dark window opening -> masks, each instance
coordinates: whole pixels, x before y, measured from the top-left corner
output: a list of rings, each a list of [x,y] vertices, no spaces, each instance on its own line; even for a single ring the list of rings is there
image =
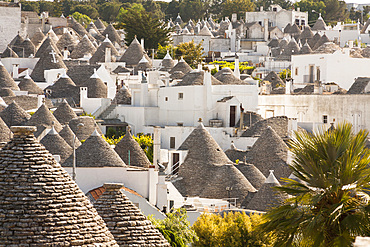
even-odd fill
[[[173,149],[175,148],[175,137],[170,137],[170,148]]]
[[[328,116],[327,115],[323,115],[323,122],[324,124],[328,123]]]

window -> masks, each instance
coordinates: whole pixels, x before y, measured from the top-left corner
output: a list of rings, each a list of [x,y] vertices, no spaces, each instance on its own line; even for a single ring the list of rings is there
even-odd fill
[[[316,67],[316,80],[319,81],[320,81],[320,67]]]
[[[323,122],[324,124],[328,123],[328,116],[327,115],[323,115]]]
[[[295,75],[298,76],[298,67],[296,67],[295,70]]]
[[[181,100],[183,99],[183,93],[178,93],[178,99]]]
[[[277,12],[277,8],[275,6],[273,9],[274,12]]]
[[[165,97],[165,101],[168,101],[168,97]]]
[[[183,123],[182,122],[178,122],[177,125],[178,126],[183,126]]]
[[[175,137],[170,137],[170,148],[173,149],[175,148]]]
[[[300,22],[299,18],[298,20],[297,18],[295,21],[295,25],[296,23],[299,27]]]
[[[301,26],[305,26],[305,20],[301,20]]]

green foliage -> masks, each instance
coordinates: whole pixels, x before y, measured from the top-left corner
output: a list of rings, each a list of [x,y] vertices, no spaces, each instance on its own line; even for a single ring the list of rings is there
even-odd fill
[[[121,141],[121,140],[124,136],[123,135],[117,138],[114,137],[116,136],[109,137],[108,132],[106,136],[102,135],[104,136],[102,136],[105,141],[110,145],[117,145],[118,142]]]
[[[284,69],[279,73],[279,77],[283,80],[285,80],[287,78],[291,78],[291,70],[289,69]],[[287,75],[288,72],[288,77]]]
[[[24,11],[33,11],[39,13],[39,2],[29,1],[23,1],[19,2],[21,3],[21,10]]]
[[[256,6],[258,10],[261,6],[266,10],[273,4],[277,4],[283,8],[284,9],[290,9],[292,7],[293,3],[289,0],[257,0],[255,3]]]
[[[197,44],[196,45],[194,41],[189,41],[191,42],[181,43],[177,46],[177,51],[176,55],[179,56],[177,57],[182,56],[185,61],[193,68],[196,68],[198,64],[202,62],[204,53],[202,46],[202,43]]]
[[[93,118],[94,120],[95,118],[95,116],[90,113],[82,112],[84,113],[80,116],[88,116]]]
[[[175,55],[179,52],[177,52],[177,48],[170,44],[170,45],[163,46],[160,44],[159,43],[156,55],[157,60],[158,59],[163,59],[167,53],[167,50],[173,59],[178,59],[177,55]]]
[[[73,8],[73,12],[78,12],[91,18],[92,19],[97,19],[99,16],[99,14],[97,10],[93,7],[88,5],[84,5],[80,4],[81,5],[78,5]],[[85,23],[88,24],[90,23]]]
[[[125,39],[127,44],[131,43],[136,35],[139,40],[144,37],[145,43],[145,48],[152,49],[157,49],[158,44],[165,45],[168,43],[170,35],[169,32],[172,31],[166,28],[166,23],[162,22],[151,13],[146,11],[141,5],[137,5],[133,4],[130,8],[120,10],[120,14],[118,17],[118,21],[120,22],[116,27],[121,27],[125,30],[126,34],[126,38]]]
[[[267,221],[261,225],[262,229],[277,236],[277,246],[351,246],[356,236],[369,236],[370,224],[369,188],[370,178],[370,151],[366,147],[368,132],[364,130],[354,133],[351,124],[344,123],[338,125],[336,129],[327,131],[323,129],[312,134],[305,131],[295,133],[295,136],[290,143],[294,159],[290,166],[294,175],[299,180],[286,179],[284,184],[276,189],[288,194],[290,198],[280,206],[269,211],[264,217]]]
[[[138,134],[136,137],[134,135],[133,137],[139,144],[144,151],[150,162],[153,163],[153,140],[151,136],[149,135]]]
[[[235,68],[235,62],[219,61],[214,61],[209,63],[212,64],[219,65],[220,70],[221,69],[227,67],[228,67],[232,70],[236,69]],[[240,62],[239,65],[239,71],[242,72],[246,72],[244,71],[251,72],[256,68],[253,66],[248,66],[248,62]]]
[[[297,8],[299,7],[301,11],[306,12],[308,12],[308,18],[309,24],[314,24],[319,16],[319,13],[325,15],[325,3],[322,1],[306,0],[302,0],[300,1],[295,3],[293,7]]]
[[[185,209],[178,209],[174,211],[166,214],[167,216],[165,219],[161,220],[156,219],[152,217],[149,217],[155,227],[161,232],[171,245],[173,247],[184,247],[192,243],[198,239],[195,232],[191,227],[189,222],[187,219],[187,214]]]
[[[325,13],[322,15],[324,19],[327,23],[331,23],[336,24],[336,22],[340,21],[344,21],[349,16],[349,12],[347,11],[346,4],[344,1],[332,0],[322,0],[325,5]]]
[[[159,19],[163,19],[165,16],[161,9],[161,4],[160,6],[159,2],[151,0],[144,0],[142,4],[145,10],[148,12],[152,13],[154,18]]]
[[[255,214],[249,217],[243,212],[228,212],[223,217],[217,214],[202,214],[194,224],[193,227],[199,239],[198,241],[194,242],[193,247],[204,247],[208,246],[219,247],[227,247],[231,246],[236,247],[249,247],[269,246],[272,244],[272,240],[271,236],[261,234],[256,226],[262,223],[262,216]]]
[[[202,19],[206,16],[207,10],[209,6],[207,1],[197,0],[181,0],[179,6],[179,12],[183,21],[186,22],[190,20],[191,19],[197,21],[198,19]]]
[[[115,21],[120,9],[121,5],[120,3],[114,2],[106,2],[100,5],[98,10],[100,18],[105,21],[109,23]]]
[[[214,75],[218,72],[217,68],[213,68],[212,70],[211,68],[211,75]]]
[[[231,17],[233,13],[237,13],[239,18],[245,16],[245,12],[247,12],[254,11],[255,7],[254,3],[249,0],[224,0],[222,4],[221,12],[223,17],[227,16],[230,17]]]
[[[179,12],[180,14],[180,5],[179,1],[173,0],[168,4],[166,11],[165,10],[166,19],[168,19],[172,18],[174,21],[177,16]]]

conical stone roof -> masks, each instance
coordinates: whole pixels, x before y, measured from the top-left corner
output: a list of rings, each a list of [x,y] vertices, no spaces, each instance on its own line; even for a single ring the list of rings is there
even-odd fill
[[[63,101],[57,108],[53,113],[54,117],[62,124],[68,124],[70,120],[77,117],[76,113],[73,110],[66,100],[63,100]]]
[[[117,104],[131,105],[131,94],[128,89],[124,86],[116,93],[114,100],[112,101],[115,102]]]
[[[48,35],[44,40],[43,42],[37,51],[35,55],[35,57],[39,57],[45,56],[42,54],[47,53],[47,54],[49,53],[53,50],[61,56],[61,54],[59,50],[56,45]]]
[[[163,71],[170,71],[174,66],[174,62],[167,49],[167,53],[163,59],[161,63],[162,68],[160,69]]]
[[[94,204],[94,206],[100,215],[105,221],[109,229],[113,235],[119,246],[142,246],[165,247],[169,247],[171,246],[163,236],[143,214],[120,190],[123,186],[123,184],[106,184],[104,186],[105,191]]]
[[[309,26],[305,26],[304,29],[300,35],[299,38],[300,39],[302,43],[304,43],[313,38],[314,35],[310,27]]]
[[[284,33],[290,33],[291,31],[291,24],[289,23],[285,26],[284,31]]]
[[[203,85],[205,72],[203,70],[201,71],[191,71],[184,75],[184,76],[180,82],[175,85],[177,86],[188,86],[199,85]],[[212,85],[223,85],[223,83],[221,82],[213,76],[211,76],[211,81]]]
[[[94,23],[94,22],[91,21],[88,25],[86,29],[88,32],[92,29],[93,30],[99,33],[100,33],[98,29]]]
[[[31,116],[24,110],[14,101],[14,102],[8,105],[4,110],[0,112],[0,116],[10,129],[11,126],[20,126],[22,125],[29,120]]]
[[[125,163],[122,160],[119,156],[114,150],[102,137],[96,130],[91,134],[92,135],[83,142],[81,146],[77,148],[76,153],[76,163],[77,167],[126,167]],[[62,165],[65,167],[72,167],[73,163],[73,158],[71,155]]]
[[[219,71],[217,77],[215,74],[215,78],[221,82],[225,85],[248,85],[250,84],[236,77],[231,69],[227,67],[225,67]]]
[[[61,131],[62,129],[62,127],[60,123],[59,122],[49,110],[44,103],[38,109],[31,117],[27,122],[27,125],[32,126],[54,126],[57,131]]]
[[[79,87],[64,73],[63,75],[59,77],[57,81],[53,84],[49,86],[44,90],[47,91],[51,90],[51,92],[49,96],[51,98],[68,98],[72,97],[73,98],[75,102],[79,102]]]
[[[301,34],[301,31],[297,24],[295,24],[291,25],[291,26],[290,30],[289,30],[291,34]]]
[[[279,43],[279,48],[284,49],[288,44],[288,42],[286,38],[284,37]]]
[[[317,48],[313,53],[321,53],[321,54],[325,53],[327,54],[331,54],[342,49],[339,46],[332,42],[326,42]],[[354,56],[353,51],[352,49],[350,54],[353,58]],[[359,56],[361,56],[362,57],[360,53]]]
[[[298,54],[300,49],[295,39],[293,38],[292,38],[284,49],[282,53],[282,56],[290,56],[294,54]]]
[[[118,45],[119,44],[121,43],[121,39],[116,30],[113,26],[112,24],[109,24],[105,29],[103,33],[101,34],[104,36],[108,35],[109,40],[114,43],[115,41]]]
[[[63,163],[65,160],[67,158],[72,154],[73,150],[71,146],[61,137],[55,129],[53,126],[52,129],[41,139],[40,143],[44,145],[45,147],[51,154],[60,156],[60,163]]]
[[[279,181],[274,177],[273,170],[271,170],[269,175],[261,187],[246,206],[247,209],[261,211],[267,211],[273,207],[277,206],[281,203],[286,199],[287,199],[287,196],[282,193],[275,190],[274,187],[276,187],[280,186],[280,185]]]
[[[236,167],[248,180],[253,186],[255,188],[258,190],[259,190],[264,183],[266,179],[266,178],[258,168],[257,168],[252,164],[245,163],[243,162],[239,162],[239,163]]]
[[[275,37],[269,42],[268,46],[272,48],[280,47],[279,46],[279,44],[280,42],[278,38]]]
[[[225,154],[210,134],[201,123],[198,127],[194,129],[180,147],[179,150],[188,150],[188,153],[183,164],[179,168],[178,177],[180,178],[173,183],[175,186],[183,196],[197,196],[205,198],[215,198],[219,199],[231,197],[243,198],[250,192],[254,192],[255,188],[250,183],[232,163]],[[226,191],[226,187],[231,187],[233,188],[230,194]]]
[[[94,23],[98,30],[104,30],[105,28],[105,26],[102,21],[98,18]]]
[[[326,24],[322,18],[321,15],[317,20],[312,28],[312,30],[318,31],[322,30],[326,30],[327,29]]]
[[[9,128],[6,124],[0,116],[0,147],[0,149],[3,145],[1,143],[4,143],[9,142],[11,137],[12,133]]]
[[[8,46],[7,47],[4,51],[1,56],[3,58],[7,58],[9,57],[16,58],[20,57]]]
[[[77,149],[81,144],[81,143],[77,137],[76,138],[75,142],[73,145],[73,140],[75,137],[74,133],[73,132],[69,126],[70,125],[65,125],[61,131],[60,130],[59,134],[73,149],[73,146],[74,144]]]
[[[205,36],[209,36],[213,37],[212,33],[211,32],[205,24],[203,27],[198,34],[198,35]]]
[[[18,56],[22,56],[23,54],[23,48],[22,50],[21,46],[24,40],[20,35],[19,32],[18,33],[9,44],[9,45],[14,51],[15,52],[16,52]]]
[[[50,25],[50,29],[47,34],[51,39],[54,43],[55,44],[57,43],[59,39],[58,37],[53,30],[51,26]]]
[[[44,94],[43,90],[36,84],[28,74],[28,70],[26,75],[21,81],[18,85],[19,89],[23,91],[28,91],[29,94],[36,94],[40,95]]]
[[[275,71],[270,71],[266,77],[262,79],[264,80],[261,81],[267,81],[271,82],[272,89],[273,88],[275,88],[279,86],[285,86],[285,83]]]
[[[299,53],[302,54],[311,54],[312,52],[312,50],[308,43],[305,43],[301,49]]]
[[[105,56],[106,48],[110,48],[111,50],[111,57],[113,62],[115,62],[117,56],[119,55],[118,52],[110,40],[106,38],[100,45],[97,49],[96,51],[90,59],[90,64],[95,64],[99,62],[105,62]]]
[[[45,81],[44,75],[44,71],[46,70],[55,69],[60,69],[65,68],[63,69],[67,70],[67,68],[63,61],[63,59],[50,45],[50,52],[46,51],[38,61],[35,66],[33,71],[32,72],[31,76],[33,80],[37,82],[41,82]]]
[[[310,44],[311,49],[313,48],[320,39],[321,37],[321,35],[317,32],[313,37],[312,39],[308,41],[309,46]]]
[[[84,35],[88,35],[88,33],[84,27],[78,22],[73,18],[72,17],[71,28],[74,29],[82,38]]]
[[[96,51],[96,49],[92,42],[91,42],[87,36],[88,35],[84,35],[82,39],[80,41],[76,46],[74,50],[71,52],[70,57],[73,59],[82,58],[86,55],[89,54],[92,56]]]
[[[95,121],[92,117],[88,116],[81,116],[71,120],[70,119],[69,126],[71,129],[76,135],[80,141],[85,140],[90,137],[91,134],[97,129],[100,134],[102,134]],[[83,127],[78,127],[79,123],[83,124]]]
[[[171,69],[169,73],[172,74],[179,71],[183,73],[184,74],[188,73],[188,72],[192,71],[192,69],[186,62],[182,57],[177,64]]]
[[[21,54],[17,54],[23,56],[23,54],[25,58],[27,58],[31,56],[35,56],[36,52],[36,49],[34,45],[30,39],[28,38],[26,38],[22,43],[20,47],[22,47],[23,48]],[[24,55],[23,53],[24,50]]]
[[[4,65],[3,65],[0,60],[0,89],[3,88],[9,88],[13,90],[19,90],[19,88],[15,82],[6,69]]]
[[[134,67],[138,65],[143,56],[144,56],[151,66],[151,61],[144,50],[144,49],[139,42],[136,37],[135,37],[127,49],[124,53],[119,60],[119,62],[125,62],[127,67]]]
[[[317,49],[324,44],[331,41],[329,39],[326,35],[325,33],[322,37],[321,35],[321,38],[320,38],[312,49],[315,50]]]
[[[251,149],[247,154],[246,158],[248,163],[254,164],[265,176],[268,176],[270,170],[274,170],[276,175],[279,179],[288,177],[290,175],[291,171],[287,164],[288,151],[288,147],[284,142],[272,128],[268,126],[254,144]]]
[[[108,91],[107,87],[97,74],[95,69],[93,76],[92,75],[87,83],[88,91],[87,90],[88,96],[88,98],[107,98],[107,91]]]
[[[39,49],[39,48],[43,42],[45,38],[45,36],[41,30],[39,29],[37,29],[37,30],[33,36],[32,35],[31,40],[34,45],[36,50]]]
[[[103,220],[78,186],[61,166],[57,163],[49,152],[36,139],[32,133],[37,128],[33,127],[13,127],[14,138],[0,151],[0,202],[0,210],[1,214],[0,221],[0,243],[5,246],[22,246],[26,244],[32,246],[48,245],[53,246],[61,245],[86,246],[118,246]]]
[[[129,130],[127,130],[125,135],[121,140],[115,147],[116,152],[127,165],[134,166],[143,167],[148,168],[151,164],[143,150],[140,146],[138,142],[133,138]]]
[[[59,39],[56,45],[60,51],[65,50],[63,49],[67,48],[69,52],[72,52],[76,46],[77,45],[77,41],[72,36],[69,31],[66,31]]]

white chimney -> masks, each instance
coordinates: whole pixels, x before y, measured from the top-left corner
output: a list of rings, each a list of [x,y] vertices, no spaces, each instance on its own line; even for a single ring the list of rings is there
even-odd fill
[[[289,81],[286,81],[285,94],[290,95],[292,90],[292,83],[289,79]]]
[[[233,12],[231,20],[232,22],[236,22],[237,20],[237,15],[238,14],[234,13]]]
[[[200,62],[197,67],[199,71],[202,71],[202,64]]]
[[[65,48],[63,51],[63,60],[67,60],[68,58],[69,53],[68,49]]]
[[[18,77],[19,79],[19,64],[13,64],[13,78],[17,79]]]
[[[264,41],[268,41],[269,34],[268,25],[268,19],[264,19]]]
[[[158,182],[158,173],[153,165],[150,165],[148,170],[149,174],[148,179],[149,177],[148,189],[149,199],[148,197],[149,202],[153,205],[156,205],[157,195],[157,190],[156,186]]]
[[[145,49],[144,44],[144,38],[141,38],[141,45],[143,48],[144,49]]]
[[[39,108],[45,101],[45,95],[38,95],[37,98],[37,108]]]
[[[262,13],[263,10],[263,6],[260,6],[260,10]]]
[[[160,150],[161,134],[161,130],[159,126],[154,126],[154,130],[153,145],[153,166],[154,164],[155,168],[158,168],[158,164],[160,160]]]
[[[107,47],[105,51],[105,63],[110,63],[111,61],[111,48]]]
[[[351,39],[350,41],[348,41],[349,48],[353,48],[354,43]]]
[[[240,75],[239,64],[239,59],[236,55],[235,59],[234,72],[234,76],[238,78],[239,79],[240,79]]]

